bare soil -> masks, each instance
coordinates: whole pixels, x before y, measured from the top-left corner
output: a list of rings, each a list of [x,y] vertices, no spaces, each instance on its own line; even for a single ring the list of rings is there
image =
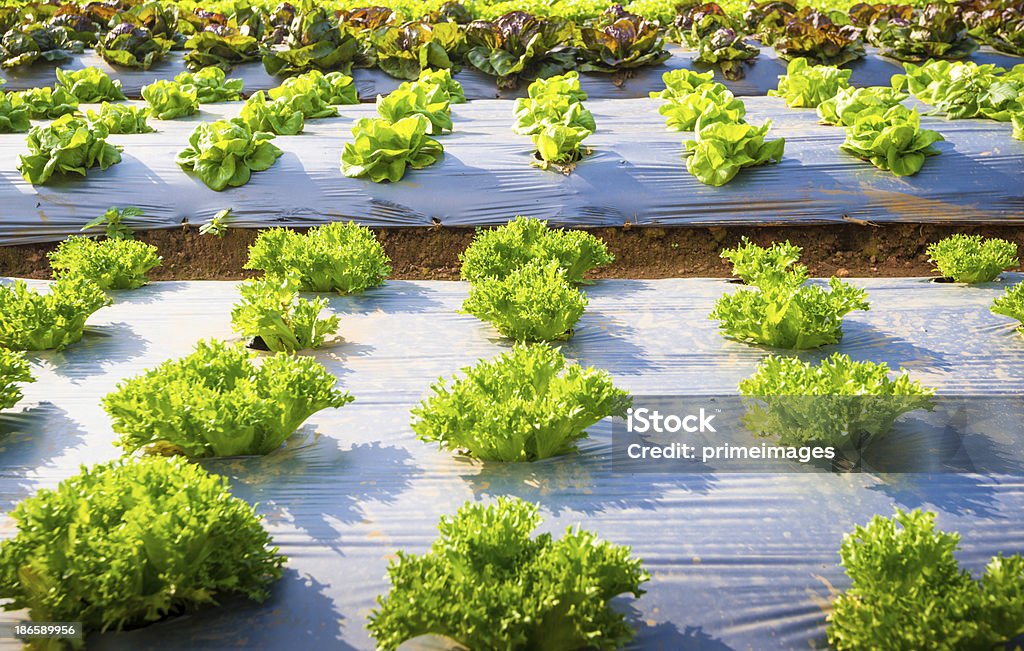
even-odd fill
[[[719,258],[720,249],[735,245],[744,234],[761,245],[784,239],[803,247],[803,261],[815,276],[887,277],[933,275],[933,269],[925,252],[928,244],[955,233],[978,234],[1015,241],[1024,252],[1024,226],[895,224],[881,225],[827,225],[768,227],[697,227],[675,228],[631,227],[587,229],[605,242],[616,257],[616,262],[591,274],[595,278],[724,277],[730,275],[730,267]],[[199,234],[195,226],[176,229],[138,232],[137,239],[158,246],[164,264],[149,274],[152,280],[240,279],[253,275],[242,268],[247,258],[247,249],[259,232],[254,229],[231,229],[223,238]],[[392,260],[395,279],[458,280],[459,255],[472,240],[474,229],[435,227],[374,229]],[[57,243],[0,247],[0,276],[49,278],[47,255]]]

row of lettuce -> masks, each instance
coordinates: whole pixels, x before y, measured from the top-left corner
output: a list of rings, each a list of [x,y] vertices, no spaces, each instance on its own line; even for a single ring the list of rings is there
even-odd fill
[[[908,91],[949,119],[982,118],[1012,123],[1012,136],[1024,140],[1024,63],[1008,71],[987,63],[932,61],[922,65],[905,64],[906,74],[893,76],[891,87],[850,87],[850,71],[794,59],[771,94],[782,97],[790,108],[816,109],[822,123],[845,127],[846,137],[841,150],[901,177],[919,172],[927,157],[941,153],[934,145],[944,137],[936,131],[921,128],[920,113],[904,105]],[[227,78],[218,67],[183,73],[173,81],[159,80],[142,89],[148,107],[111,103],[123,99],[119,83],[95,68],[69,72],[58,69],[59,85],[6,94],[0,100],[0,132],[28,131],[28,154],[22,155],[18,169],[31,184],[46,184],[54,175],[85,174],[94,166],[104,170],[121,161],[121,147],[107,142],[109,134],[152,132],[148,117],[166,120],[197,114],[200,104],[237,100],[243,88],[240,80]],[[250,96],[235,118],[197,125],[176,162],[216,191],[246,184],[253,173],[270,168],[283,151],[270,141],[277,135],[297,135],[305,129],[305,120],[338,116],[337,106],[359,103],[352,77],[336,72],[325,74],[315,71],[287,79],[281,86]],[[446,70],[424,71],[415,82],[403,82],[393,93],[376,98],[379,117],[356,120],[340,160],[343,175],[380,182],[401,180],[408,169],[420,169],[440,161],[445,147],[433,137],[452,130],[451,104],[466,101],[462,87]],[[681,69],[664,73],[665,90],[651,95],[666,102],[659,108],[668,130],[692,132],[694,137],[683,142],[687,169],[702,183],[719,186],[731,181],[742,168],[778,162],[783,158],[785,139],[767,140],[770,121],[759,126],[746,123],[746,105],[710,74]],[[531,82],[527,96],[514,102],[512,131],[533,138],[536,165],[568,173],[591,150],[582,144],[597,128],[576,72]],[[99,109],[78,113],[79,102],[101,102]],[[52,123],[30,127],[30,119],[48,119]]]
[[[194,70],[213,65],[227,70],[239,63],[261,60],[269,74],[286,75],[376,66],[393,77],[414,80],[425,66],[457,70],[465,64],[493,76],[502,87],[570,70],[616,72],[661,63],[671,56],[664,45],[667,37],[694,49],[696,63],[718,66],[725,76],[736,79],[744,75],[744,65],[761,52],[750,38],[773,47],[782,58],[806,57],[816,63],[841,65],[865,56],[864,41],[879,47],[883,55],[905,61],[964,58],[984,43],[1011,54],[1024,54],[1024,7],[1019,0],[963,0],[954,3],[933,2],[919,6],[857,3],[846,11],[824,11],[779,0],[723,6],[692,0],[645,12],[643,0],[628,5],[591,5],[589,16],[559,16],[556,4],[546,3],[531,8],[515,3],[481,21],[478,5],[449,2],[439,5],[328,7],[323,4],[227,5],[221,11],[154,2],[134,6],[102,3],[67,5],[32,4],[0,13],[0,66],[13,67],[40,61],[61,62],[90,45],[111,65],[147,69],[173,49],[186,49],[185,64]]]
[[[231,315],[235,329],[274,353],[262,356],[224,341],[200,341],[192,353],[120,382],[103,400],[125,458],[91,468],[20,503],[12,512],[17,532],[0,546],[0,598],[39,621],[82,621],[90,632],[134,627],[235,594],[263,602],[286,563],[251,506],[230,495],[226,480],[184,460],[272,453],[317,410],[342,407],[352,401],[322,364],[292,351],[320,345],[338,326],[337,315],[320,318],[326,301],[297,299],[296,290],[356,294],[383,282],[391,270],[383,248],[367,228],[339,222],[300,234],[284,229],[265,230],[251,247],[247,267],[265,274],[242,285]],[[604,244],[587,233],[550,229],[542,222],[521,217],[498,229],[482,231],[462,256],[462,275],[472,286],[462,309],[490,320],[516,343],[510,351],[437,381],[412,413],[412,429],[421,440],[488,462],[527,462],[577,452],[577,443],[598,420],[623,413],[632,400],[606,372],[570,362],[545,340],[567,338],[587,299],[577,287],[589,270],[613,261]],[[427,633],[444,635],[472,648],[544,649],[556,631],[557,648],[619,648],[635,633],[609,600],[626,592],[639,597],[650,577],[629,548],[606,542],[576,526],[559,539],[531,533],[541,524],[537,506],[514,498],[500,498],[490,506],[470,503],[439,523],[439,538],[423,556],[399,551],[387,570],[392,587],[369,617],[368,628],[382,650]],[[836,598],[828,618],[828,640],[839,649],[870,649],[896,638],[931,648],[989,647],[1005,643],[1024,630],[1024,557],[993,557],[979,582],[960,569],[954,557],[959,537],[935,530],[934,514],[914,512],[876,519],[846,536],[839,554],[852,586]],[[931,406],[932,390],[889,367],[836,354],[816,365],[772,354],[739,387],[742,394],[760,399],[761,422],[781,445],[833,442],[857,432],[859,446],[884,435],[901,413]],[[21,397],[16,383],[30,381],[27,362],[11,349],[61,348],[80,339],[88,315],[111,300],[103,290],[139,288],[160,260],[151,246],[132,240],[70,238],[51,254],[56,281],[45,296],[18,282],[0,292],[1,407],[9,408]],[[747,287],[721,297],[712,314],[727,337],[784,348],[812,348],[839,341],[844,314],[868,307],[865,292],[831,278],[828,289],[808,283],[799,248],[786,243],[763,248],[746,241],[722,253]],[[987,282],[1018,263],[1015,246],[1007,241],[956,235],[928,249],[940,272],[962,282]],[[772,398],[794,394],[835,397],[827,431],[786,407],[772,416]],[[1016,301],[1016,318],[1024,318],[1023,283],[996,304]],[[884,396],[882,402],[864,403],[864,396]]]
[[[614,260],[603,242],[587,232],[551,229],[543,221],[520,217],[499,228],[481,231],[462,255],[462,278],[471,284],[461,310],[493,325],[499,333],[525,346],[515,356],[537,356],[535,366],[547,355],[558,355],[548,344],[570,338],[589,301],[581,287],[587,273]],[[298,292],[357,294],[383,283],[391,271],[386,253],[369,228],[341,222],[314,228],[303,234],[282,227],[263,231],[251,247],[245,268],[264,273],[239,285],[240,298],[231,311],[232,327],[256,348],[282,354],[331,344],[339,326],[339,315],[322,316],[328,304],[324,297],[300,298]],[[722,251],[743,287],[722,295],[709,316],[729,339],[781,349],[806,350],[841,342],[843,318],[852,311],[870,309],[867,292],[835,277],[823,283],[809,281],[808,269],[799,263],[800,248],[785,242],[765,248],[744,239],[739,246]],[[0,290],[0,345],[11,351],[62,349],[81,340],[88,317],[113,301],[106,290],[138,289],[161,260],[154,246],[124,236],[123,225],[116,219],[105,240],[71,237],[49,254],[55,280],[44,294],[18,280]],[[121,387],[106,400],[127,453],[152,445],[188,446],[194,456],[253,452],[244,440],[227,452],[180,421],[190,414],[130,412],[169,377],[185,371],[174,364]],[[958,234],[930,245],[928,252],[940,273],[958,283],[988,283],[1019,263],[1014,242]],[[277,370],[278,375],[315,373],[302,381],[321,396],[294,416],[276,415],[270,422],[296,425],[321,408],[344,405],[350,398],[330,391],[334,381],[317,366],[300,365],[291,371]],[[625,395],[615,391],[606,375],[599,376],[608,398],[556,445],[561,451],[583,435],[586,426],[607,416],[624,412]],[[27,365],[17,352],[5,355],[9,378],[4,381],[5,409],[14,405],[20,397],[16,384],[26,380]],[[995,300],[991,311],[1024,321],[1024,284],[1017,284]],[[426,440],[445,442],[454,431],[445,448],[469,449],[464,436],[478,429],[469,422],[443,427],[429,435],[417,428]],[[536,460],[523,450],[548,446],[537,441],[538,432],[523,432],[530,439],[513,446],[520,456],[509,458],[477,455],[488,460]],[[828,362],[845,373],[875,372],[880,367],[837,357]],[[835,386],[803,387],[817,396],[869,386],[865,381],[846,386],[834,372]],[[268,435],[263,452],[276,449],[295,428],[284,427]],[[222,343],[204,343],[203,355],[216,357],[234,349]],[[798,364],[782,373],[800,377],[814,367]],[[915,383],[904,383],[914,395],[927,396],[933,392]],[[892,388],[885,367],[877,389],[884,393]],[[466,410],[453,409],[451,416],[468,419]],[[442,381],[434,389],[439,396],[448,393]],[[509,357],[502,364],[528,368]],[[449,412],[424,406],[429,413]],[[243,364],[243,355],[230,363]],[[770,395],[749,390],[748,395]]]

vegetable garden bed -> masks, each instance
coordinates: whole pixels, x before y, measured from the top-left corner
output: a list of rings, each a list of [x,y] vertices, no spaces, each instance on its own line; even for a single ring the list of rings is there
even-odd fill
[[[540,503],[545,515],[543,530],[557,532],[578,521],[608,540],[631,545],[652,575],[643,597],[618,603],[638,632],[632,648],[788,648],[824,645],[824,613],[834,592],[849,585],[836,561],[842,533],[895,506],[936,510],[940,528],[961,532],[961,565],[975,573],[998,551],[1016,552],[1023,537],[1024,484],[1010,475],[936,474],[660,474],[616,472],[610,455],[611,429],[607,421],[592,427],[578,454],[526,464],[484,464],[458,459],[414,438],[408,413],[435,379],[509,349],[488,325],[456,312],[468,290],[463,283],[391,281],[358,297],[330,297],[329,309],[339,314],[343,340],[313,354],[356,399],[343,409],[318,412],[282,449],[267,456],[203,461],[204,468],[229,476],[234,494],[258,505],[274,541],[289,558],[284,579],[273,587],[270,601],[260,607],[229,600],[223,607],[125,632],[89,636],[89,649],[222,648],[227,646],[371,648],[364,626],[375,596],[386,592],[385,570],[392,548],[422,553],[434,538],[438,516],[455,511],[464,501],[512,495]],[[99,400],[122,379],[189,352],[200,337],[232,338],[228,311],[237,294],[237,284],[172,282],[113,294],[116,303],[93,316],[83,340],[62,352],[31,353],[37,382],[25,386],[23,403],[0,418],[4,466],[0,474],[0,503],[4,512],[39,488],[54,486],[79,466],[115,459],[120,451]],[[603,281],[586,288],[591,302],[572,339],[561,347],[568,358],[609,371],[619,386],[635,394],[731,394],[768,351],[723,339],[707,316],[717,296],[737,288],[721,280],[664,280],[660,281]],[[1011,320],[987,312],[992,299],[1022,276],[1010,273],[1003,281],[976,287],[932,284],[927,279],[853,280],[868,292],[873,309],[848,316],[843,343],[798,356],[815,361],[832,352],[906,368],[917,379],[947,395],[1020,394],[1024,348]],[[17,612],[0,615],[2,623],[21,619]],[[1021,473],[1019,452],[1009,462]]]
[[[395,0],[362,8],[349,0],[38,3],[0,5],[0,622],[0,648],[34,629],[61,636],[72,621],[86,630],[82,644],[51,637],[27,648],[519,650],[1015,648],[1024,642],[1024,272],[1024,0],[967,0],[878,6],[842,0],[684,2],[643,0],[608,7],[600,0]]]
[[[662,64],[634,69],[629,75],[582,72],[583,82],[592,99],[614,99],[643,98],[663,88],[662,74],[674,69],[713,70],[711,66],[693,63],[694,51],[670,44],[666,49],[673,55]],[[122,82],[123,91],[130,99],[139,99],[141,88],[157,79],[171,79],[187,69],[181,59],[177,57],[161,61],[146,71],[112,66],[91,51],[75,57],[60,67],[74,70],[96,67]],[[777,84],[778,75],[785,74],[786,61],[778,57],[773,48],[761,46],[759,56],[744,67],[746,76],[738,80],[724,79],[718,72],[715,79],[725,84],[738,96],[764,95]],[[891,75],[904,72],[899,61],[879,56],[876,48],[868,47],[868,57],[851,63],[848,67],[853,71],[851,83],[858,86],[888,85]],[[464,86],[467,100],[526,97],[526,83],[512,89],[497,88],[493,77],[471,68],[466,68],[453,76]],[[380,94],[389,94],[402,82],[376,69],[355,68],[352,72],[361,101],[372,102]],[[5,90],[14,91],[53,85],[56,79],[54,66],[41,64],[37,66],[16,68],[3,73],[8,80]],[[277,86],[282,79],[267,74],[261,62],[239,63],[228,76],[244,80],[245,96]],[[1010,68],[1024,62],[1024,58],[997,52],[986,46],[965,59],[980,64],[988,63]]]
[[[1017,179],[1024,166],[1024,142],[1011,139],[1007,123],[922,117],[924,127],[939,131],[946,139],[917,175],[900,179],[839,150],[844,138],[844,129],[819,124],[815,110],[789,109],[779,97],[747,97],[748,119],[755,124],[772,119],[771,138],[786,138],[786,150],[780,164],[748,169],[722,188],[703,185],[688,172],[682,157],[684,134],[666,131],[657,99],[586,101],[599,127],[586,144],[594,150],[568,175],[531,167],[531,140],[512,132],[512,103],[493,99],[452,106],[453,133],[443,136],[445,152],[439,162],[423,170],[414,170],[396,184],[342,176],[340,160],[352,120],[374,115],[373,105],[340,106],[343,117],[308,120],[303,135],[277,137],[271,142],[285,152],[267,171],[254,174],[246,186],[218,194],[174,163],[197,124],[236,115],[239,103],[203,105],[198,115],[169,121],[153,121],[157,133],[109,136],[108,141],[124,146],[121,163],[81,178],[56,179],[47,185],[30,186],[13,167],[0,169],[0,183],[11,190],[0,225],[0,243],[9,244],[63,238],[114,205],[136,205],[146,214],[138,226],[157,229],[207,221],[223,208],[233,208],[233,227],[284,225],[305,226],[349,217],[371,226],[476,226],[501,224],[515,214],[526,214],[565,226],[678,225],[720,226],[841,222],[848,219],[877,222],[1015,223],[1024,217],[1024,202]],[[0,135],[0,160],[15,160],[25,149],[23,134]]]

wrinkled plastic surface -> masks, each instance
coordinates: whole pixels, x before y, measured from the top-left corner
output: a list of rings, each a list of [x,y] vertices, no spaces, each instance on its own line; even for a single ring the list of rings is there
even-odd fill
[[[705,71],[712,67],[693,63],[694,52],[672,44],[666,47],[673,55],[664,64],[636,69],[623,76],[599,73],[584,73],[580,76],[593,99],[627,98],[643,98],[663,88],[661,77],[665,71],[683,68]],[[186,69],[180,52],[173,52],[148,71],[136,70],[112,66],[90,50],[62,66],[73,70],[94,66],[121,80],[124,92],[130,98],[139,99],[141,87],[157,79],[171,78]],[[745,65],[745,78],[735,81],[723,79],[718,71],[715,78],[727,85],[736,95],[764,95],[770,89],[776,88],[778,75],[785,74],[787,62],[779,58],[772,47],[761,47],[761,54],[749,65]],[[900,61],[877,56],[877,48],[868,47],[866,57],[848,65],[852,70],[851,83],[856,86],[889,85],[891,75],[904,72]],[[525,84],[513,90],[499,90],[494,78],[467,66],[455,76],[463,85],[468,100],[522,97],[526,95]],[[55,65],[39,64],[3,71],[0,76],[8,78],[7,90],[19,90],[55,84]],[[353,74],[362,101],[373,101],[377,94],[388,94],[402,82],[377,69],[354,69]],[[261,62],[238,64],[228,76],[244,79],[246,95],[279,85],[281,80],[267,74]],[[968,59],[981,63],[993,63],[1008,68],[1024,62],[1023,58],[996,52],[988,48],[982,48]]]
[[[558,533],[576,522],[617,543],[631,545],[653,576],[642,599],[617,600],[639,631],[633,648],[685,650],[824,648],[824,616],[833,592],[849,585],[837,561],[842,535],[877,514],[890,515],[895,507],[936,509],[940,528],[962,533],[961,563],[976,574],[994,553],[1024,553],[1024,468],[1019,457],[1014,475],[724,474],[617,474],[612,471],[610,421],[593,426],[579,454],[531,464],[485,464],[463,460],[414,439],[408,414],[436,378],[506,350],[510,344],[474,317],[457,314],[468,286],[456,282],[392,282],[356,297],[331,297],[330,309],[340,314],[343,341],[314,353],[357,400],[341,410],[319,412],[279,451],[265,457],[208,461],[203,466],[230,477],[235,495],[258,504],[275,542],[288,557],[288,572],[263,607],[238,602],[133,631],[90,636],[89,649],[372,649],[364,624],[378,594],[386,592],[385,568],[397,548],[421,554],[436,536],[436,522],[468,500],[491,500],[506,493],[541,503],[545,529]],[[228,312],[237,295],[234,282],[173,282],[116,294],[116,304],[95,314],[84,339],[61,353],[32,353],[34,383],[16,409],[0,418],[0,511],[76,472],[78,466],[114,459],[119,451],[99,401],[119,380],[189,352],[200,337],[232,337]],[[707,316],[716,297],[737,287],[720,280],[601,281],[586,288],[591,302],[573,338],[562,347],[569,358],[610,371],[618,385],[638,395],[733,393],[768,350],[723,339]],[[1024,340],[1010,319],[989,313],[988,306],[1009,284],[1024,280],[1018,273],[1001,282],[975,287],[933,284],[927,279],[852,280],[868,290],[872,308],[847,317],[843,343],[799,355],[811,361],[835,351],[909,370],[915,378],[948,394],[1019,392],[1024,380]],[[0,538],[14,534],[11,520],[0,514]],[[0,621],[22,620],[25,613],[2,613]]]
[[[240,103],[204,105],[199,115],[172,121],[150,120],[158,133],[110,136],[110,141],[124,146],[122,162],[104,171],[90,170],[87,177],[69,176],[39,187],[28,184],[16,170],[18,155],[25,152],[25,134],[0,135],[0,244],[62,239],[113,205],[138,205],[147,215],[139,228],[164,228],[206,221],[223,208],[234,208],[233,226],[307,225],[349,218],[371,226],[472,226],[500,224],[521,213],[565,225],[582,226],[661,225],[716,225],[842,222],[846,219],[875,221],[1002,223],[1024,221],[1024,142],[1011,139],[1009,124],[980,120],[953,121],[925,116],[922,126],[942,132],[947,140],[937,145],[943,154],[928,159],[918,175],[901,179],[839,150],[845,130],[819,124],[815,110],[786,108],[782,98],[746,98],[749,122],[774,121],[769,137],[787,139],[781,164],[745,169],[725,187],[704,186],[685,169],[683,141],[693,134],[667,131],[656,99],[587,101],[599,128],[585,143],[594,150],[567,175],[530,166],[533,150],[530,138],[512,133],[512,103],[496,99],[453,106],[454,133],[439,137],[446,150],[439,164],[410,172],[397,184],[343,177],[339,160],[354,119],[376,115],[373,105],[342,106],[340,118],[307,121],[306,134],[273,140],[285,152],[269,170],[253,174],[249,184],[217,193],[179,167],[174,160],[198,122],[236,116]]]

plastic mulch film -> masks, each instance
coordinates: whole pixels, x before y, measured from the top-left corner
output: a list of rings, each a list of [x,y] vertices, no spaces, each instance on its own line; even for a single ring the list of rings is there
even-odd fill
[[[670,45],[666,48],[674,55],[663,64],[631,70],[626,76],[587,72],[581,75],[591,97],[595,99],[628,98],[643,98],[664,88],[661,77],[664,72],[674,69],[686,68],[704,71],[712,69],[705,65],[692,63],[694,53],[676,45]],[[142,87],[157,79],[171,78],[185,70],[181,52],[173,52],[147,72],[111,66],[91,50],[63,66],[72,69],[96,66],[122,82],[123,89],[128,97],[138,99]],[[779,75],[785,74],[787,62],[779,58],[772,47],[762,47],[760,56],[745,67],[745,78],[736,81],[726,80],[716,73],[717,80],[723,82],[737,95],[764,95],[770,89],[776,88]],[[876,48],[868,47],[866,57],[848,65],[852,70],[851,83],[856,86],[889,85],[891,76],[904,71],[899,61],[878,56]],[[463,84],[466,96],[469,100],[522,97],[526,95],[525,84],[514,90],[498,90],[494,78],[467,66],[455,76]],[[39,64],[2,71],[0,76],[9,79],[5,90],[22,90],[56,83],[55,65]],[[402,82],[376,69],[357,69],[352,72],[360,97],[365,101],[371,101],[379,94],[388,94]],[[279,85],[281,80],[267,74],[260,61],[237,65],[228,76],[244,79],[246,95]],[[1024,62],[1023,58],[997,52],[983,47],[968,59],[980,63],[992,63],[1008,68]]]
[[[512,103],[500,99],[453,106],[454,133],[439,137],[446,153],[436,165],[408,172],[402,181],[391,184],[344,177],[339,162],[353,119],[375,115],[373,105],[342,106],[340,118],[307,121],[306,134],[274,139],[284,153],[267,171],[255,173],[246,185],[217,193],[174,163],[197,123],[237,115],[239,103],[204,105],[199,115],[175,121],[149,120],[158,133],[110,136],[110,141],[124,146],[122,162],[104,171],[90,170],[87,177],[67,176],[38,187],[28,184],[16,170],[18,155],[25,152],[25,134],[0,134],[0,244],[62,239],[112,206],[136,205],[147,214],[139,228],[163,228],[206,221],[222,208],[234,208],[233,226],[307,225],[348,218],[373,226],[471,226],[500,224],[520,213],[574,226],[781,224],[841,222],[845,220],[928,222],[956,221],[998,223],[1024,220],[1024,142],[1012,140],[1008,123],[924,117],[922,126],[940,131],[947,139],[937,145],[943,154],[928,159],[918,175],[901,179],[839,150],[845,129],[820,125],[815,110],[786,108],[781,98],[747,98],[748,122],[774,121],[769,137],[787,139],[782,163],[746,169],[722,188],[703,185],[685,169],[683,141],[693,134],[666,131],[658,100],[588,100],[599,128],[585,143],[594,150],[568,175],[531,166],[533,150],[530,138],[512,133]]]
[[[1020,455],[1010,461],[1015,472],[1001,475],[824,473],[617,473],[612,470],[610,422],[592,427],[578,454],[530,464],[484,464],[458,458],[415,439],[408,414],[435,379],[508,349],[509,344],[484,323],[456,313],[468,289],[464,283],[394,281],[357,297],[330,297],[330,309],[341,315],[341,341],[313,353],[357,399],[345,408],[316,413],[282,449],[267,456],[203,462],[207,469],[229,476],[234,494],[258,506],[275,543],[288,558],[286,575],[263,606],[234,602],[132,631],[90,636],[89,649],[220,649],[241,646],[265,649],[372,649],[364,627],[376,595],[388,591],[385,568],[397,549],[422,554],[436,536],[437,519],[469,501],[513,495],[541,504],[545,530],[559,533],[576,522],[615,543],[631,545],[653,576],[640,600],[615,600],[638,630],[633,649],[824,648],[825,617],[832,594],[849,586],[837,558],[842,535],[877,514],[891,515],[895,507],[936,510],[940,528],[961,532],[960,563],[977,575],[994,553],[1024,553],[1024,469]],[[199,338],[233,338],[228,315],[237,295],[234,282],[173,282],[115,294],[115,305],[95,314],[84,339],[63,352],[30,353],[36,382],[25,386],[25,399],[0,419],[0,538],[15,533],[7,512],[20,500],[77,472],[79,466],[114,459],[120,452],[99,401],[119,380],[188,353]],[[636,394],[730,394],[769,351],[723,339],[707,316],[717,296],[737,289],[723,280],[600,281],[586,289],[591,301],[572,338],[561,347],[569,358],[610,371],[618,385]],[[987,310],[993,299],[1021,274],[977,287],[933,284],[926,279],[852,280],[868,290],[872,310],[849,315],[842,344],[800,355],[810,361],[835,351],[909,370],[914,378],[944,394],[1020,393],[1024,377],[1024,338],[1014,331],[1015,322]],[[0,613],[0,622],[24,620],[25,612]]]

